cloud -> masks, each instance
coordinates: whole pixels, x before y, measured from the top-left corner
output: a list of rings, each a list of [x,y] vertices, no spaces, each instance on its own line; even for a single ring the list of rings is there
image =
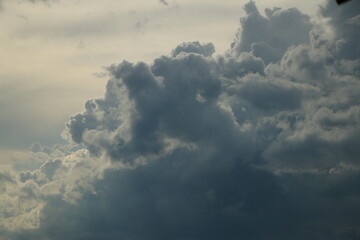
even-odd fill
[[[159,0],[160,3],[165,5],[166,6],[170,5],[169,4],[166,0]]]
[[[183,52],[175,57],[163,57],[156,59],[151,67],[143,63],[133,64],[126,62],[119,65],[114,65],[109,69],[113,77],[108,83],[107,91],[104,99],[97,99],[87,102],[85,111],[72,117],[67,124],[68,133],[73,141],[86,145],[90,151],[98,156],[105,154],[113,160],[132,165],[142,163],[144,159],[168,154],[172,145],[178,142],[183,142],[188,145],[197,144],[212,144],[214,149],[225,147],[231,152],[235,152],[235,145],[224,144],[220,139],[225,138],[230,143],[243,141],[240,133],[240,129],[236,126],[229,112],[218,107],[217,102],[221,89],[221,84],[216,72],[216,63],[214,59],[197,53],[189,53]],[[182,47],[189,52],[189,48],[182,45],[173,52],[180,51]],[[203,49],[207,49],[209,45],[205,45]]]
[[[245,5],[244,10],[248,13],[246,17],[241,18],[241,26],[232,45],[231,51],[237,56],[244,52],[252,52],[257,57],[261,57],[265,63],[276,62],[280,60],[288,47],[308,42],[309,40],[308,36],[312,26],[309,16],[302,13],[297,8],[285,9],[276,8],[272,9],[265,9],[266,17],[262,16],[258,10],[254,2],[251,1]]]
[[[214,45],[212,43],[202,44],[200,42],[196,41],[197,42],[192,42],[184,43],[178,46],[174,49],[172,53],[172,57],[176,57],[178,55],[182,53],[197,53],[202,55],[206,57],[212,56],[215,51]]]
[[[50,4],[55,2],[58,0],[23,0],[21,1],[17,1],[18,3],[27,2],[33,3],[33,4],[41,2],[46,4]],[[0,0],[0,10],[1,12],[4,8],[3,6],[4,0]],[[24,18],[24,20],[28,20],[27,19],[25,16],[21,15],[21,18]]]
[[[35,3],[41,2],[46,3],[56,2],[58,0],[27,0],[28,2]]]
[[[95,191],[91,185],[92,179],[99,179],[101,174],[97,163],[93,161],[86,151],[82,149],[69,151],[63,146],[58,145],[52,148],[49,153],[39,151],[22,160],[13,159],[14,165],[12,169],[0,169],[0,180],[1,202],[0,206],[1,210],[0,215],[0,231],[3,238],[8,234],[14,237],[19,236],[20,232],[33,230],[39,228],[41,224],[41,218],[44,208],[52,198],[60,199],[70,204],[74,204],[86,193]],[[43,149],[48,150],[44,147],[35,144],[36,150]],[[32,161],[33,170],[28,165],[28,161]]]
[[[334,44],[339,55],[344,58],[349,59],[358,59],[359,53],[359,43],[355,39],[359,37],[358,26],[351,24],[351,20],[353,20],[358,16],[359,12],[359,2],[353,1],[343,5],[340,9],[334,2],[328,1],[327,4],[320,9],[321,13],[324,17],[330,17],[330,23],[337,37]]]
[[[34,143],[31,148],[36,159],[32,170],[20,165],[0,173],[1,209],[0,221],[4,236],[13,239],[93,239],[240,239],[359,239],[359,209],[359,179],[360,107],[359,58],[357,36],[359,25],[352,22],[360,7],[360,3],[353,1],[338,9],[330,0],[320,7],[321,20],[318,24],[296,9],[267,9],[264,16],[258,11],[253,1],[245,5],[246,14],[231,49],[221,56],[213,56],[214,46],[210,43],[190,42],[179,45],[169,55],[156,58],[151,64],[124,62],[107,67],[109,78],[104,97],[87,101],[84,110],[70,117],[63,134],[68,141],[67,145],[57,145],[50,149]]]

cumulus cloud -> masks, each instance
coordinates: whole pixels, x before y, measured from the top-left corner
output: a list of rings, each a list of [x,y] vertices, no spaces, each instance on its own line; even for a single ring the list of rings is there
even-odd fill
[[[20,232],[36,229],[40,228],[41,216],[44,208],[49,200],[53,198],[61,199],[70,204],[75,204],[85,193],[89,192],[96,193],[91,184],[92,180],[99,179],[101,175],[100,167],[97,168],[99,162],[95,162],[88,154],[86,150],[81,149],[76,151],[67,152],[65,148],[59,149],[59,146],[54,146],[49,153],[38,151],[31,155],[33,170],[28,167],[26,161],[29,161],[30,155],[25,159],[20,160],[10,169],[0,169],[0,189],[1,193],[0,202],[0,230],[4,236],[6,232],[11,232],[16,233],[14,237]],[[38,142],[35,150],[44,149]]]
[[[38,156],[37,167],[30,170],[20,166],[0,173],[1,209],[0,222],[5,236],[14,239],[64,239],[215,239],[358,239],[360,235],[358,212],[360,195],[359,189],[360,99],[358,36],[359,24],[354,24],[360,9],[360,2],[354,0],[340,8],[331,0],[320,6],[321,23],[313,22],[310,17],[296,9],[266,9],[264,17],[252,1],[245,5],[246,14],[230,50],[221,56],[213,56],[214,47],[211,43],[189,42],[177,46],[169,56],[162,56],[154,60],[152,64],[123,62],[108,67],[109,79],[104,97],[87,101],[83,111],[72,116],[67,123],[63,135],[70,143],[65,146],[57,145],[51,149],[34,142],[31,148],[34,155]]]
[[[237,56],[244,52],[252,52],[257,57],[261,57],[266,63],[279,61],[284,53],[285,53],[288,47],[308,42],[309,40],[308,36],[312,26],[309,16],[302,13],[297,8],[285,9],[278,8],[270,9],[265,9],[266,17],[259,13],[254,1],[251,1],[245,5],[244,10],[248,13],[246,17],[241,18],[241,26],[232,45],[231,51]]]

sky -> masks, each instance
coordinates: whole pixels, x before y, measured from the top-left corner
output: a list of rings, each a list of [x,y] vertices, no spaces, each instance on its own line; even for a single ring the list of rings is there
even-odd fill
[[[126,60],[134,62],[143,61],[150,63],[156,57],[167,54],[180,43],[190,41],[213,42],[219,55],[224,53],[229,47],[239,23],[239,19],[244,13],[242,7],[245,1],[229,1],[225,4],[215,1],[167,1],[167,5],[156,0],[149,1],[139,0],[132,1],[92,0],[59,0],[11,1],[3,0],[0,22],[1,31],[0,40],[1,55],[0,68],[1,107],[4,111],[0,126],[4,132],[0,138],[0,151],[25,149],[34,141],[54,144],[61,141],[60,134],[68,117],[81,110],[86,99],[103,96],[106,79],[104,68],[112,64]],[[271,2],[262,0],[257,2],[261,9],[278,5],[289,7],[296,6],[298,1]],[[301,8],[314,12],[317,4],[313,1],[303,1]]]
[[[272,239],[360,239],[360,150],[360,47],[358,42],[360,30],[360,1],[354,0],[340,6],[331,0],[278,1],[204,0],[119,1],[103,0],[0,0],[0,110],[0,240],[35,239],[121,239],[138,240],[165,239],[169,240]]]

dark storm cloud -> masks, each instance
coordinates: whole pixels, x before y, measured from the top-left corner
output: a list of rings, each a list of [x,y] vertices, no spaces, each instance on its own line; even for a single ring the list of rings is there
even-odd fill
[[[98,182],[100,188],[96,195],[88,195],[79,202],[77,206],[73,206],[57,201],[51,202],[44,211],[44,218],[48,220],[43,225],[44,229],[53,229],[58,223],[55,205],[61,206],[63,212],[70,213],[62,218],[64,228],[71,233],[68,239],[98,239],[102,237],[109,239],[117,239],[121,237],[128,239],[218,239],[223,238],[232,239],[236,236],[261,239],[280,231],[283,226],[287,226],[286,217],[288,208],[286,200],[280,202],[281,194],[271,175],[263,171],[256,171],[245,166],[238,165],[227,169],[209,163],[199,166],[196,160],[202,156],[185,151],[178,150],[166,159],[159,159],[144,167],[140,167],[134,170],[124,170],[120,172],[109,171],[103,180]],[[270,215],[279,217],[271,223]],[[255,226],[262,226],[262,231],[258,231]],[[54,234],[54,240],[62,237]],[[77,224],[66,224],[74,221]],[[80,219],[87,219],[83,223]],[[261,215],[266,212],[266,217]]]
[[[359,152],[354,146],[359,143],[359,120],[359,95],[354,92],[359,90],[358,74],[359,54],[355,55],[358,48],[354,46],[359,44],[353,39],[359,31],[359,26],[346,23],[355,15],[354,9],[360,10],[360,3],[349,4],[340,9],[334,9],[333,3],[329,1],[322,9],[322,13],[327,17],[332,16],[329,21],[330,25],[334,30],[335,40],[325,40],[321,33],[313,31],[311,35],[311,44],[299,46],[289,50],[285,55],[280,64],[283,76],[296,82],[301,82],[313,85],[320,91],[318,96],[314,98],[315,102],[302,110],[311,112],[297,112],[297,116],[304,120],[297,121],[293,129],[282,135],[264,152],[268,155],[276,154],[271,159],[276,159],[289,163],[293,162],[298,168],[317,165],[324,170],[342,162],[350,163],[357,167]],[[337,47],[339,41],[343,43],[341,50]],[[332,15],[325,14],[333,11]]]
[[[41,209],[40,219],[24,204],[25,214],[13,213],[16,218],[7,220],[17,227],[28,219],[38,219],[36,231],[5,231],[3,235],[15,239],[134,239],[212,240],[225,239],[301,239],[354,240],[359,238],[360,180],[360,105],[359,58],[357,36],[359,25],[353,23],[360,9],[360,2],[346,4],[340,9],[329,0],[320,10],[323,17],[329,17],[327,24],[333,31],[330,35],[322,24],[311,23],[310,18],[296,9],[266,9],[266,17],[261,15],[252,1],[245,6],[246,14],[232,48],[227,54],[214,58],[214,45],[195,42],[184,43],[175,48],[170,55],[157,58],[152,64],[125,62],[108,67],[110,76],[104,97],[87,101],[83,111],[71,117],[67,123],[64,135],[70,141],[86,148],[91,155],[84,149],[54,148],[48,153],[37,170],[20,172],[17,191],[33,209]],[[13,173],[3,173],[3,184],[17,184]],[[32,150],[40,155],[44,148],[39,144],[33,144]],[[29,204],[36,198],[41,199],[44,207]]]
[[[360,44],[357,40],[360,36],[360,31],[359,33],[360,26],[351,22],[351,21],[356,19],[359,15],[359,1],[352,1],[340,7],[337,6],[334,1],[328,1],[327,4],[320,9],[321,13],[324,17],[330,17],[330,23],[334,30],[337,36],[336,41],[334,44],[339,55],[344,58],[349,59],[358,59],[360,54]]]
[[[359,152],[355,146],[359,143],[359,122],[358,71],[357,61],[332,47],[335,43],[322,29],[320,25],[313,25],[308,17],[295,9],[284,10],[278,9],[266,10],[266,17],[261,16],[253,2],[245,6],[248,16],[242,20],[242,28],[230,54],[212,59],[213,45],[195,42],[184,43],[173,50],[171,57],[157,58],[152,65],[123,63],[110,68],[113,78],[109,82],[105,99],[109,104],[96,104],[71,120],[68,124],[72,138],[99,155],[104,153],[114,161],[128,163],[137,159],[138,169],[108,172],[101,183],[109,187],[109,192],[103,191],[97,195],[103,202],[116,201],[111,214],[101,215],[109,206],[104,206],[97,215],[107,220],[109,224],[99,225],[92,222],[85,226],[85,233],[95,224],[100,228],[79,238],[100,237],[99,232],[112,232],[114,239],[119,236],[135,239],[236,239],[240,237],[248,239],[341,239],[345,237],[355,240],[359,235],[357,213],[349,209],[359,207],[358,182],[351,182],[359,176]],[[122,118],[107,124],[94,120],[99,114],[103,118],[112,118],[123,101],[132,104],[132,110],[115,115]],[[336,30],[338,20],[330,19],[329,24],[335,29],[336,39],[342,39],[343,43],[350,42],[357,25],[352,24],[353,29],[345,32]],[[115,192],[110,190],[114,182],[127,184]],[[280,175],[276,176],[262,170],[257,170],[248,165],[254,165]],[[339,201],[346,202],[342,208],[331,211]],[[109,110],[100,110],[113,102],[118,102]],[[331,3],[323,7],[323,12],[331,11]],[[354,18],[352,13],[347,17],[342,17],[344,22]],[[90,197],[82,201],[98,202]],[[131,228],[124,222],[132,221]],[[70,129],[83,129],[80,133]],[[76,125],[89,126],[80,128]],[[52,213],[49,207],[47,214]]]
[[[309,42],[308,34],[312,27],[309,16],[302,13],[297,8],[285,9],[285,10],[278,8],[270,9],[266,9],[266,18],[259,13],[254,1],[251,1],[244,6],[247,16],[241,19],[241,26],[236,37],[237,39],[233,42],[231,51],[237,56],[244,52],[251,52],[256,56],[262,58],[265,63],[276,62],[280,60],[282,56],[290,46]]]
[[[126,62],[111,67],[110,71],[114,77],[108,83],[108,91],[104,100],[96,100],[87,103],[86,111],[73,117],[67,125],[72,139],[76,142],[85,144],[94,153],[98,155],[104,152],[114,160],[126,163],[136,163],[141,157],[162,154],[166,154],[168,143],[175,140],[188,144],[192,143],[211,146],[214,150],[225,148],[230,155],[237,152],[235,144],[244,142],[244,138],[228,112],[218,107],[217,100],[221,91],[221,83],[217,74],[217,66],[214,59],[206,57],[213,50],[211,45],[205,45],[200,48],[197,42],[195,51],[201,50],[204,55],[196,53],[185,53],[194,46],[190,44],[182,45],[174,50],[173,55],[177,52],[182,52],[174,57],[163,57],[156,59],[151,67],[143,63],[133,64]],[[122,102],[131,104],[132,108],[127,111],[127,107],[120,107]]]
[[[284,10],[278,9],[266,10],[267,17],[261,16],[253,2],[245,6],[248,16],[242,20],[242,26],[238,41],[233,45],[232,54],[214,60],[211,56],[214,47],[196,42],[182,44],[173,51],[172,56],[156,59],[152,65],[124,63],[110,68],[114,78],[109,82],[107,96],[112,96],[123,87],[121,97],[133,104],[133,110],[119,121],[125,123],[129,140],[121,139],[122,134],[112,125],[92,124],[96,114],[88,110],[81,115],[81,124],[90,124],[81,133],[74,131],[72,137],[92,149],[105,152],[115,161],[130,161],[125,157],[152,159],[136,169],[108,173],[104,179],[110,187],[113,182],[127,182],[120,189],[118,194],[128,199],[114,206],[118,214],[102,216],[117,226],[124,226],[115,233],[111,224],[102,227],[116,236],[124,236],[135,239],[221,239],[235,239],[241,236],[248,239],[341,239],[346,236],[350,239],[356,239],[358,235],[357,221],[348,221],[359,214],[349,211],[353,207],[358,207],[359,196],[355,188],[359,183],[348,184],[358,176],[359,163],[357,158],[360,154],[355,146],[359,143],[359,106],[358,97],[357,64],[354,59],[331,47],[334,43],[318,26],[314,27],[309,18],[295,9]],[[183,142],[182,147],[166,151],[166,138]],[[255,164],[281,175],[277,177],[262,171],[251,168],[246,164]],[[337,38],[351,42],[351,36],[346,32],[338,31]],[[329,212],[339,201],[349,201],[341,209]],[[344,23],[355,16],[346,14],[347,9],[341,9]],[[102,192],[98,197],[117,198],[115,193]],[[336,31],[338,20],[330,19],[329,23]],[[127,219],[134,219],[131,229],[125,228]],[[113,134],[100,134],[111,126]],[[67,125],[70,129],[78,123],[74,119]],[[104,111],[102,116],[113,116],[113,111]],[[330,11],[332,6],[327,3],[322,11]],[[306,178],[311,178],[316,187],[306,182]],[[338,219],[332,224],[328,223],[329,218]],[[127,213],[126,217],[117,217],[121,213]],[[345,191],[340,194],[337,190],[343,187]],[[96,236],[95,231],[86,237]],[[265,186],[269,193],[263,195]],[[135,229],[144,229],[139,234]],[[302,196],[306,202],[298,201]],[[113,177],[122,180],[108,180]]]

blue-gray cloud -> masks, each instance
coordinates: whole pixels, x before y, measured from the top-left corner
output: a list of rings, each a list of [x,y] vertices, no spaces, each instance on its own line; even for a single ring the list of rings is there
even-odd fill
[[[244,6],[247,16],[241,19],[241,27],[236,36],[236,40],[232,43],[232,47],[231,51],[237,56],[244,52],[252,52],[254,56],[261,57],[266,63],[279,61],[288,48],[293,45],[308,43],[309,39],[309,32],[312,28],[312,24],[309,17],[295,8],[287,9],[273,8],[275,9],[265,9],[266,17],[260,14],[254,2],[252,0]]]
[[[321,7],[320,14],[328,19],[326,24],[312,22],[308,16],[295,9],[266,9],[266,16],[261,15],[252,1],[245,5],[247,16],[242,19],[240,29],[230,51],[214,58],[214,44],[195,42],[184,43],[175,48],[169,56],[162,56],[154,60],[152,64],[124,62],[110,66],[108,70],[110,76],[104,97],[87,101],[84,110],[70,118],[63,135],[69,142],[69,146],[58,146],[48,149],[35,142],[31,149],[39,159],[38,169],[21,170],[19,174],[9,171],[0,174],[0,189],[9,211],[2,213],[3,235],[13,239],[117,239],[192,239],[196,240],[241,239],[359,239],[360,175],[359,149],[360,139],[360,97],[358,37],[359,25],[353,23],[360,12],[360,1],[353,1],[340,8],[332,1],[328,1]],[[18,211],[10,203],[10,196],[20,203]],[[34,221],[26,228],[18,227],[28,220]]]

